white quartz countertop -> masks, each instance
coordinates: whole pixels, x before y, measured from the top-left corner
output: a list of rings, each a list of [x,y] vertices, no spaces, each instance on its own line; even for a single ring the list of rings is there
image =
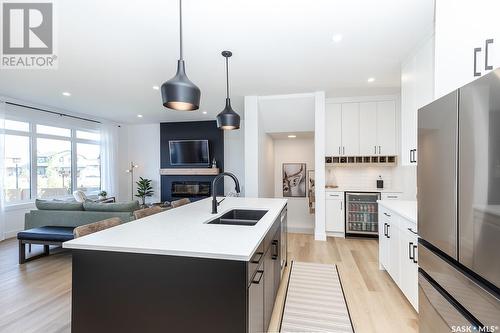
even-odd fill
[[[245,198],[227,197],[218,208],[218,214],[211,214],[211,198],[204,199],[193,203],[150,216],[63,243],[63,248],[136,253],[209,258],[248,261],[255,250],[260,243],[287,202],[287,199],[263,198]],[[205,223],[210,220],[223,214],[232,209],[259,209],[268,210],[267,214],[254,226],[222,225]]]
[[[356,187],[340,186],[337,188],[326,188],[325,191],[330,192],[371,192],[392,193],[402,193],[402,191],[397,189],[385,188],[379,189],[381,188],[362,188]]]
[[[378,204],[394,212],[402,217],[415,223],[417,223],[417,201],[392,200],[378,200]]]

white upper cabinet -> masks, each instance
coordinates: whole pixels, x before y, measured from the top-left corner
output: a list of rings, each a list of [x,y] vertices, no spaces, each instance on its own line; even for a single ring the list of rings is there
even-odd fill
[[[364,102],[359,104],[359,109],[360,121],[359,126],[360,130],[360,155],[373,155],[377,154],[378,150],[377,143],[377,102]]]
[[[377,108],[376,131],[377,135],[376,146],[378,154],[383,155],[396,155],[396,106],[395,101],[384,101],[382,102],[377,102]]]
[[[402,64],[401,71],[401,161],[402,165],[416,165],[417,161],[417,119],[418,109],[428,104],[434,100],[434,37],[430,37]]]
[[[338,156],[341,154],[342,144],[342,109],[341,104],[326,104],[325,108],[326,113],[325,115],[326,119],[325,123],[326,127],[326,144],[325,146],[326,156]]]
[[[500,0],[478,0],[472,1],[438,0],[435,6],[435,25],[436,47],[435,54],[436,74],[435,78],[436,98],[443,96],[500,66],[500,26],[497,15],[500,11]]]
[[[354,156],[359,155],[359,144],[360,140],[359,121],[359,103],[343,103],[342,106],[342,155],[350,156]]]
[[[365,101],[342,102],[326,104],[326,145],[325,152],[326,156],[371,156],[380,155],[393,156],[397,155],[397,111],[395,97],[392,100],[386,96],[380,96],[372,101],[368,98],[358,98]]]

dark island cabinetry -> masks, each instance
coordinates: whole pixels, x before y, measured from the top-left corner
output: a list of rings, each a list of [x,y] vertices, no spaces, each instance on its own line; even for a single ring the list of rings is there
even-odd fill
[[[262,332],[267,331],[280,281],[286,245],[286,239],[282,241],[282,228],[286,228],[286,204],[248,261],[137,253],[77,249],[73,250],[72,332],[212,332],[217,333],[228,332]]]

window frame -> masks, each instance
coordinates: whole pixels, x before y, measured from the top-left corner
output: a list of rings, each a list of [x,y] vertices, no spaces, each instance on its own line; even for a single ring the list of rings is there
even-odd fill
[[[71,146],[71,193],[77,188],[77,144],[81,143],[98,145],[100,148],[100,157],[102,154],[101,140],[94,140],[77,138],[76,131],[82,131],[100,133],[97,127],[93,128],[71,125],[61,125],[48,121],[28,121],[21,117],[6,115],[5,119],[24,122],[29,124],[29,131],[22,131],[6,129],[2,132],[6,135],[24,136],[29,138],[30,160],[30,198],[26,200],[18,200],[4,203],[6,207],[33,202],[38,196],[38,180],[37,169],[38,165],[37,156],[37,138],[61,140],[70,142]],[[70,129],[70,137],[46,134],[40,134],[36,132],[36,125],[40,125],[64,128]],[[100,159],[99,172],[99,187],[102,188],[102,167],[101,163],[102,159]],[[50,199],[57,198],[64,199],[71,198],[72,194],[67,196],[59,196],[44,199]]]

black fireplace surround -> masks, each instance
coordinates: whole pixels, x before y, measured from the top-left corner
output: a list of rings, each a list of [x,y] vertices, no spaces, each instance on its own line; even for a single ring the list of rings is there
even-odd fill
[[[224,172],[224,132],[217,128],[216,121],[198,121],[194,122],[172,122],[160,124],[160,168],[207,168],[203,166],[189,165],[170,165],[169,141],[174,140],[208,140],[209,146],[209,154],[211,161],[215,158],[220,172]],[[214,175],[161,175],[161,201],[171,201],[183,198],[189,198],[193,201],[201,199],[210,196],[212,192],[211,185]],[[223,182],[219,182],[215,190],[218,195],[223,195],[224,191],[224,186]]]

